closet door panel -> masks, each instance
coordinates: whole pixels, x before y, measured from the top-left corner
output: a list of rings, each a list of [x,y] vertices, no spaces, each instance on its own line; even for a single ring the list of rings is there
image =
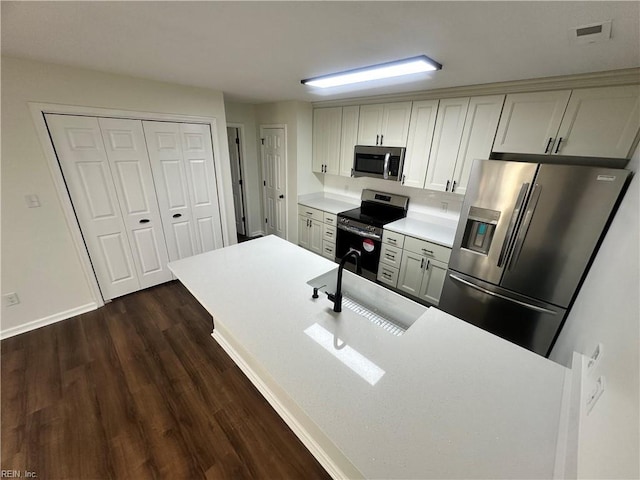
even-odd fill
[[[191,203],[179,124],[153,121],[144,121],[143,125],[162,218],[169,255],[169,259],[173,261],[194,255],[200,251],[192,216]]]
[[[212,250],[223,246],[221,219],[216,182],[216,173],[214,169],[213,154],[210,129],[208,125],[194,124],[179,124],[184,146],[184,157],[187,167],[187,180],[191,197],[192,214],[195,222],[201,252]]]
[[[124,221],[119,206],[116,190],[97,118],[80,116],[46,114],[45,118],[65,181],[103,297],[107,300],[139,290],[140,286]]]
[[[127,230],[141,287],[145,288],[171,280],[172,276],[166,265],[169,261],[160,214],[141,121],[124,119],[100,118],[98,120],[115,185],[120,207]]]

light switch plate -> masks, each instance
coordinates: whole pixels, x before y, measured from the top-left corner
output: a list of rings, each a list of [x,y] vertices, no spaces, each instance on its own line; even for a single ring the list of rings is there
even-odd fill
[[[19,298],[15,292],[11,292],[2,296],[3,297],[4,305],[7,307],[19,304],[20,302]]]

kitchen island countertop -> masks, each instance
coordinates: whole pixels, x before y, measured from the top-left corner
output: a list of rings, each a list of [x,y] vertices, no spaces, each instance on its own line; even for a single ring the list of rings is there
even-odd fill
[[[336,267],[334,263],[277,237],[269,236],[170,263],[171,270],[213,316],[214,336],[331,474],[337,476],[381,478],[552,478],[553,474],[564,380],[568,369],[431,307],[401,337],[394,336],[347,309],[336,315],[325,295],[313,300],[307,281]],[[361,365],[354,367],[336,357],[345,347]],[[363,366],[378,373],[379,379],[372,383],[356,372]],[[332,340],[328,346],[317,343],[322,335]]]

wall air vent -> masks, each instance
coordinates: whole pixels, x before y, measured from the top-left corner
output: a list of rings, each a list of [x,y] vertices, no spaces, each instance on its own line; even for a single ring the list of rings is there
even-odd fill
[[[573,42],[579,44],[600,43],[609,40],[611,36],[611,20],[603,22],[595,23],[576,27],[570,30],[570,34]]]

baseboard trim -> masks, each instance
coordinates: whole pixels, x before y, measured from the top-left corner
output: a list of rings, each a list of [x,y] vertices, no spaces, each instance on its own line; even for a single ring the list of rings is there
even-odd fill
[[[41,327],[49,325],[91,311],[96,310],[99,306],[94,302],[61,312],[14,327],[6,329],[0,330],[0,340],[31,331]]]
[[[241,351],[241,347],[236,348],[225,333],[223,328],[216,326],[211,336],[220,345],[279,415],[333,479],[354,479],[363,478],[362,475],[344,455],[326,436],[299,408],[292,399],[263,372],[259,371],[260,367]]]

